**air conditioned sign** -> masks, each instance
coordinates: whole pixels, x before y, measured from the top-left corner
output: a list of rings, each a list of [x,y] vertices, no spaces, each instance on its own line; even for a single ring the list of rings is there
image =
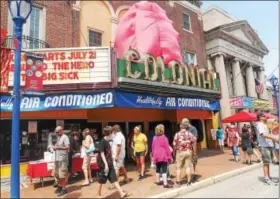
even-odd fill
[[[110,48],[106,47],[100,47],[96,48],[90,47],[92,48],[84,48],[52,49],[45,49],[43,50],[29,51],[38,54],[42,54],[44,58],[43,75],[43,85],[68,84],[90,83],[107,82],[111,82],[111,71]],[[22,55],[21,64],[21,85],[25,85],[26,75],[26,59],[24,55]],[[10,65],[9,82],[9,86],[13,86],[14,64],[13,60]]]

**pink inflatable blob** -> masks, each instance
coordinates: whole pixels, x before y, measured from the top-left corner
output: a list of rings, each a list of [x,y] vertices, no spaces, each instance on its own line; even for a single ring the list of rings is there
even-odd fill
[[[123,59],[124,53],[130,49],[134,49],[138,51],[142,55],[149,53],[156,57],[162,56],[165,64],[167,64],[171,61],[176,60],[180,63],[182,63],[182,58],[180,49],[178,41],[179,35],[173,27],[172,22],[166,15],[166,12],[158,4],[145,1],[140,1],[142,2],[135,3],[127,12],[119,23],[117,28],[117,32],[114,45],[117,49],[118,58]]]

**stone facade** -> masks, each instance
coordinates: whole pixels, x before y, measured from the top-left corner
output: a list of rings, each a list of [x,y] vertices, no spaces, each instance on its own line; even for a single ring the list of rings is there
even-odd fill
[[[230,99],[234,97],[246,97],[246,96],[257,99],[268,100],[266,85],[266,79],[264,71],[263,57],[268,54],[268,50],[262,42],[253,28],[249,25],[247,21],[236,21],[224,11],[216,7],[208,9],[202,16],[204,24],[205,34],[206,49],[208,68],[215,70],[220,73],[221,89],[222,94],[221,103],[221,117],[222,119],[231,115],[234,110],[231,110]],[[257,93],[255,87],[255,79],[256,79],[263,84],[264,88],[262,93]]]

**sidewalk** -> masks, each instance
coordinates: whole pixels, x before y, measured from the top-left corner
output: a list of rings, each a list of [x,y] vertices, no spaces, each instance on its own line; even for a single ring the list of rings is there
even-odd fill
[[[226,151],[226,154],[221,154],[217,151],[208,150],[201,153],[197,168],[198,181],[236,169],[246,167],[246,165],[232,161],[231,151]],[[132,193],[131,198],[140,197],[147,197],[161,193],[167,190],[160,187],[157,187],[154,183],[155,177],[155,169],[150,169],[147,173],[147,177],[143,180],[139,182],[137,180],[137,175],[136,168],[132,171],[128,171],[129,177],[134,180],[129,184],[122,186],[124,190]],[[87,187],[82,187],[79,185],[83,182],[81,181],[76,182],[76,183],[69,185],[69,193],[62,198],[96,198],[97,183],[95,182]],[[30,187],[21,189],[21,197],[26,198],[46,198],[57,197],[54,193],[54,189],[51,183],[45,183],[45,187],[40,187],[38,184],[36,190],[34,190]],[[108,190],[109,184],[104,186],[103,195],[108,198],[118,198],[119,196],[116,190]],[[2,190],[1,193],[1,198],[9,198],[10,194]],[[170,168],[171,174],[175,177],[175,165],[173,164]],[[176,179],[172,179],[173,181]]]

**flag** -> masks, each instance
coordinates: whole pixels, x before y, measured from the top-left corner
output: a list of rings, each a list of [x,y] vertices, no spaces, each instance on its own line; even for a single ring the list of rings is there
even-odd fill
[[[0,45],[2,45],[5,40],[5,39],[7,35],[7,31],[3,28],[1,28],[1,34]]]
[[[0,93],[4,93],[8,92],[8,85],[9,75],[10,67],[10,63],[12,59],[12,56],[11,49],[3,48],[1,48],[0,65],[1,72],[0,81]]]
[[[243,98],[241,97],[233,97],[235,98],[231,98],[230,101],[231,108],[239,108],[243,107]]]
[[[264,85],[257,79],[255,79],[255,87],[256,93],[261,94],[263,93],[264,89]]]

